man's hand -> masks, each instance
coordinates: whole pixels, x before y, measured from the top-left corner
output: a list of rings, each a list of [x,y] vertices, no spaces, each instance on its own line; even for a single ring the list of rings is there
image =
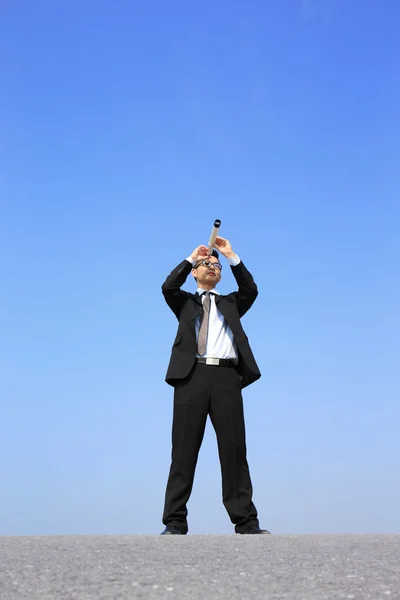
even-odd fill
[[[229,241],[221,237],[216,237],[215,243],[214,243],[213,247],[224,256],[227,258],[231,258],[236,256],[235,252],[232,249],[232,247]]]
[[[208,247],[204,245],[200,245],[193,252],[192,251],[191,258],[197,262],[198,261],[207,257],[208,257]]]

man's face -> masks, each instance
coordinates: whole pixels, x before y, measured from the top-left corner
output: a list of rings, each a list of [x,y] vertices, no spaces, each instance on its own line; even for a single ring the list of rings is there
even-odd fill
[[[193,276],[196,278],[199,286],[202,287],[203,285],[211,289],[215,287],[221,279],[221,268],[212,265],[220,265],[219,261],[215,256],[210,256],[200,261],[199,260],[196,266],[192,271]]]

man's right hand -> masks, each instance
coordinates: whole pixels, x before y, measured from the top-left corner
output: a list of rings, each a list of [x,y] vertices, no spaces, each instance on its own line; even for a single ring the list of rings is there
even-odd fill
[[[208,247],[204,245],[200,245],[192,252],[191,257],[191,258],[197,262],[197,261],[202,259],[208,257]]]

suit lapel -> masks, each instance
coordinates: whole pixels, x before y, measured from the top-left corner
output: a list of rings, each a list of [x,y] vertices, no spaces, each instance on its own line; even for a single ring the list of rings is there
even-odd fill
[[[202,306],[202,303],[201,298],[198,292],[196,291],[195,295],[194,293],[194,297],[196,301],[196,302]]]

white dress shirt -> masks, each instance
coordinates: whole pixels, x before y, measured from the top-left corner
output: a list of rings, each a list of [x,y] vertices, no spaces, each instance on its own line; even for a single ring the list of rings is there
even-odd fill
[[[214,288],[210,293],[211,302],[210,307],[209,322],[206,351],[201,358],[213,358],[230,359],[237,363],[238,359],[238,352],[232,331],[223,315],[218,310],[215,299],[219,292]],[[196,342],[197,343],[200,327],[200,316],[195,320]],[[228,259],[230,264],[234,266],[240,263],[240,258],[236,255],[235,257]],[[206,290],[199,287],[197,291],[204,302],[204,294]],[[190,257],[186,259],[194,266],[197,262]],[[197,353],[196,357],[201,357]]]

